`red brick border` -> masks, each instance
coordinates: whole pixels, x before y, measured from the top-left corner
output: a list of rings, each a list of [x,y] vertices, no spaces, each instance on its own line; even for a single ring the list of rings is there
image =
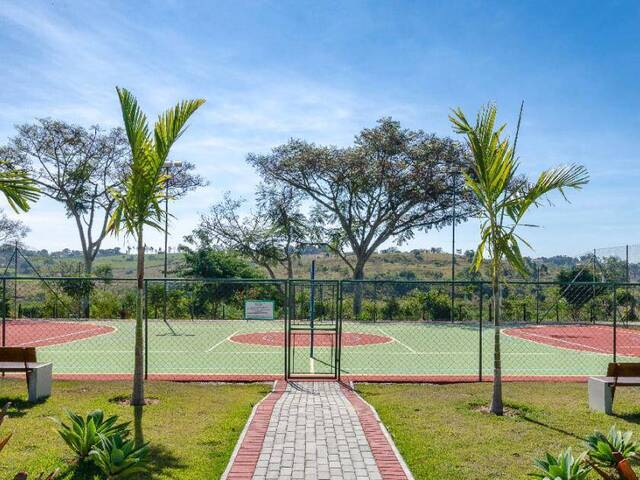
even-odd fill
[[[230,461],[230,465],[227,472],[222,478],[228,480],[250,480],[255,470],[275,404],[283,394],[286,388],[286,383],[279,381],[275,383],[273,391],[258,404],[255,408],[249,423],[239,441],[239,446]]]
[[[342,391],[354,407],[356,411],[368,442],[383,480],[414,480],[401,458],[391,443],[392,441],[383,430],[383,427],[374,409],[350,388],[341,383]]]

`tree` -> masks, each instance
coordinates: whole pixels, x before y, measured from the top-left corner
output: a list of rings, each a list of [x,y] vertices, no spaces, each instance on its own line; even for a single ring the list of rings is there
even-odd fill
[[[0,210],[0,245],[8,244],[9,243],[14,244],[24,238],[30,230],[22,221],[10,219],[4,211]]]
[[[288,278],[293,278],[293,263],[307,243],[308,226],[306,217],[299,211],[301,196],[298,191],[288,186],[260,185],[257,194],[257,209],[243,216],[240,211],[244,202],[240,200],[235,200],[227,193],[222,201],[210,207],[209,212],[201,216],[201,222],[192,235],[186,239],[192,241],[197,240],[203,245],[218,245],[225,249],[233,250],[246,257],[265,269],[271,278],[277,278],[273,266],[280,265],[286,270]]]
[[[465,135],[467,144],[472,154],[471,171],[465,176],[466,186],[476,197],[479,208],[478,214],[481,220],[480,231],[480,241],[475,253],[474,268],[479,271],[486,255],[489,259],[492,289],[492,303],[494,315],[494,366],[493,393],[490,411],[498,415],[503,415],[500,338],[501,297],[501,268],[503,258],[522,275],[528,274],[521,253],[519,243],[530,245],[516,232],[530,206],[539,206],[541,200],[553,191],[559,191],[565,198],[565,190],[569,188],[579,189],[588,182],[588,174],[584,166],[574,165],[564,166],[543,171],[533,184],[517,174],[519,164],[515,157],[515,149],[519,132],[520,120],[513,145],[503,135],[506,125],[496,127],[496,106],[489,103],[479,111],[474,126],[470,125],[461,109],[454,109],[449,118],[456,133]]]
[[[561,284],[559,286],[560,295],[569,304],[574,315],[586,304],[594,298],[602,293],[605,289],[590,270],[576,266],[570,269],[563,269],[556,275],[556,281]]]
[[[399,245],[411,238],[415,231],[442,227],[452,222],[453,182],[465,168],[466,160],[465,149],[457,142],[431,134],[401,128],[399,123],[389,118],[382,118],[374,128],[365,129],[356,136],[353,146],[342,148],[318,145],[295,139],[275,148],[268,154],[249,154],[248,159],[268,185],[287,185],[299,191],[314,203],[313,218],[316,242],[328,247],[343,260],[356,280],[364,279],[365,265],[372,255],[385,241],[393,238]],[[468,199],[458,197],[458,221],[462,221],[468,213]],[[354,300],[354,313],[358,314],[361,307],[361,296],[357,294]]]
[[[143,355],[144,258],[144,227],[149,226],[158,230],[163,230],[162,222],[165,214],[161,204],[166,195],[165,187],[169,177],[164,173],[164,166],[172,146],[185,130],[189,117],[204,103],[203,99],[183,101],[159,116],[151,133],[145,115],[140,108],[134,96],[126,89],[117,87],[125,129],[131,152],[131,160],[125,172],[122,188],[114,193],[114,210],[108,226],[109,230],[117,234],[122,233],[133,237],[137,242],[137,284],[135,346],[135,358],[131,404],[135,407],[135,441],[138,446],[143,445],[142,418],[142,408],[144,404]]]
[[[91,274],[93,263],[107,234],[108,221],[114,209],[115,201],[113,193],[121,189],[130,155],[126,136],[122,128],[116,128],[106,131],[96,125],[88,128],[58,120],[48,119],[38,119],[35,123],[16,126],[17,135],[9,140],[8,144],[0,149],[0,158],[5,158],[33,173],[35,183],[46,196],[63,204],[67,216],[75,221],[82,249],[85,274]],[[181,196],[205,183],[202,177],[193,174],[194,165],[184,161],[181,166],[173,168],[169,191],[173,198]]]

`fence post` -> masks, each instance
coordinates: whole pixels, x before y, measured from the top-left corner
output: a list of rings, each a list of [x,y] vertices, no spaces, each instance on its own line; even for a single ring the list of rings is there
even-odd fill
[[[483,295],[484,291],[483,286],[483,282],[480,282],[479,287],[479,352],[478,363],[479,367],[478,376],[478,381],[482,383],[482,372],[483,366],[482,362],[483,354]]]
[[[145,352],[144,377],[146,381],[148,378],[149,345],[148,322],[148,297],[147,293],[148,289],[148,281],[146,278],[144,281],[144,320],[145,332],[144,336],[145,340]],[[166,301],[165,303],[165,313],[166,311]]]
[[[617,295],[616,284],[613,284],[613,362],[616,363],[617,351],[616,353],[617,347]]]
[[[6,346],[6,315],[7,311],[6,296],[6,278],[3,277],[3,281],[2,304],[2,347]],[[5,376],[5,372],[3,370],[2,374],[2,378],[6,377]]]
[[[540,279],[540,268],[538,264],[536,264],[536,323],[538,324],[540,323],[539,312],[540,298],[541,294]]]

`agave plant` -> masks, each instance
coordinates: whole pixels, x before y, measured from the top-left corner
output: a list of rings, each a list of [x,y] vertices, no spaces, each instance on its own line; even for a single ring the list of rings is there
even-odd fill
[[[95,464],[102,472],[108,480],[125,479],[148,471],[146,458],[149,452],[148,442],[137,448],[133,440],[128,440],[117,434],[111,437],[107,437],[101,434],[101,440],[99,445],[93,448],[90,454],[91,458]]]
[[[640,458],[640,444],[632,439],[633,433],[632,431],[623,432],[613,425],[606,436],[601,432],[595,432],[587,438],[586,442],[588,449],[587,453],[588,457],[588,461],[602,478],[614,478],[601,469],[604,468],[615,469],[619,477],[625,480],[634,480],[637,478],[631,467],[632,462],[636,463]]]
[[[591,470],[590,466],[584,463],[586,452],[576,458],[575,459],[570,448],[568,448],[556,458],[547,452],[544,459],[538,459],[534,460],[534,464],[540,470],[529,475],[544,480],[586,480]]]
[[[68,425],[58,420],[54,419],[59,425],[58,432],[65,442],[76,454],[81,462],[89,456],[92,449],[101,442],[101,437],[105,437],[109,438],[118,435],[125,437],[129,432],[128,427],[130,422],[117,424],[118,416],[113,416],[105,418],[103,410],[97,410],[92,412],[87,415],[86,419],[72,412],[67,410],[66,413],[70,421]]]

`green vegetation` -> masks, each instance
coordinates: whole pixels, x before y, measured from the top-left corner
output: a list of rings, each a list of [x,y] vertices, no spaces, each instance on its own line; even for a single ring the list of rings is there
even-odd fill
[[[416,479],[421,480],[448,478],[471,480],[486,480],[493,479],[524,480],[532,470],[532,459],[544,457],[546,451],[559,452],[570,446],[575,451],[584,451],[586,438],[596,430],[607,431],[612,423],[611,417],[588,410],[586,385],[582,383],[529,383],[506,383],[504,393],[506,415],[500,417],[486,414],[486,398],[491,392],[491,384],[413,385],[388,385],[358,384],[357,389],[377,410]],[[640,432],[640,389],[623,389],[616,392],[616,422],[619,429]]]
[[[124,125],[131,151],[131,161],[124,178],[122,190],[114,193],[114,209],[107,228],[115,234],[123,234],[133,237],[137,242],[137,265],[136,274],[137,280],[135,346],[135,356],[131,405],[135,407],[134,434],[136,447],[141,448],[143,443],[142,419],[143,407],[145,403],[143,372],[143,319],[144,297],[144,267],[145,251],[143,234],[145,225],[161,231],[166,214],[161,205],[161,201],[166,199],[167,192],[166,183],[169,178],[163,171],[172,146],[185,130],[188,119],[206,101],[202,99],[183,101],[161,114],[156,121],[152,133],[145,115],[140,108],[134,96],[126,89],[117,87]]]
[[[474,259],[474,270],[480,272],[487,258],[490,265],[494,330],[494,386],[490,410],[497,415],[503,415],[501,375],[500,329],[501,311],[501,289],[503,260],[524,277],[528,274],[527,265],[521,253],[520,244],[529,245],[519,233],[526,213],[530,207],[537,206],[550,192],[559,191],[564,197],[566,189],[579,189],[588,182],[588,174],[584,166],[576,165],[553,168],[542,172],[536,181],[532,182],[518,173],[519,166],[515,153],[522,112],[521,108],[515,140],[512,145],[509,140],[503,136],[506,125],[495,126],[497,110],[494,104],[488,104],[481,109],[477,116],[475,126],[470,125],[461,109],[455,109],[450,117],[455,132],[465,136],[472,158],[469,173],[465,175],[466,186],[472,191],[477,201],[481,221],[479,242]]]
[[[252,408],[271,389],[267,384],[242,385],[188,384],[153,382],[147,386],[147,397],[153,399],[152,404],[145,407],[145,435],[150,444],[149,460],[151,472],[136,479],[164,479],[197,480],[220,477]],[[33,475],[61,468],[60,480],[97,480],[103,478],[90,463],[78,467],[73,455],[58,434],[54,424],[46,417],[59,417],[69,407],[79,411],[89,411],[98,408],[104,410],[106,415],[118,415],[123,421],[131,421],[133,413],[127,402],[130,390],[129,382],[78,382],[56,381],[55,394],[44,403],[30,404],[24,401],[24,380],[3,379],[0,403],[11,401],[13,405],[2,428],[5,433],[13,433],[11,440],[0,455],[0,478],[12,478],[19,468]]]

